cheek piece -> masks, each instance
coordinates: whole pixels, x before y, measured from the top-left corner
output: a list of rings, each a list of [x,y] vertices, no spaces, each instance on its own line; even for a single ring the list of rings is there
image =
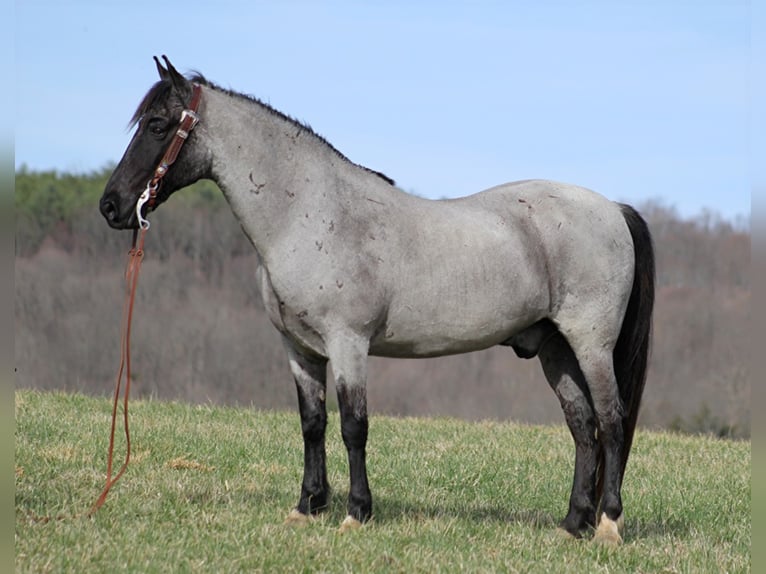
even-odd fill
[[[201,97],[201,89],[199,84],[193,84],[193,91],[192,98],[189,108],[183,110],[180,124],[169,146],[159,164],[156,168],[153,176],[147,183],[146,187],[139,198],[136,205],[136,214],[139,226],[142,230],[146,230],[150,227],[150,223],[144,214],[143,207],[147,205],[147,212],[154,208],[159,187],[170,166],[174,163],[183,145],[199,121],[198,110]]]

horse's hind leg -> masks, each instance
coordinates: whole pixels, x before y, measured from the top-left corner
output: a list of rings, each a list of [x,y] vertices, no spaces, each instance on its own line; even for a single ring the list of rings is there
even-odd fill
[[[325,432],[327,420],[325,390],[326,392],[326,359],[304,355],[294,348],[290,341],[285,341],[290,366],[296,385],[298,397],[304,446],[304,473],[300,497],[297,507],[289,513],[287,523],[301,523],[306,521],[310,515],[327,507],[329,491],[326,468]]]
[[[578,363],[586,381],[591,398],[597,426],[599,444],[603,452],[603,474],[602,490],[597,519],[598,526],[593,540],[610,544],[618,544],[622,542],[621,531],[624,523],[621,496],[622,472],[622,457],[624,446],[623,418],[624,414],[613,365],[612,346],[585,337],[580,340],[570,339],[570,343],[578,359]]]
[[[596,510],[596,473],[598,457],[598,444],[596,434],[596,422],[585,381],[574,353],[566,340],[559,332],[547,340],[538,353],[545,376],[559,399],[569,428],[576,446],[574,478],[569,503],[569,511],[560,524],[561,529],[578,538],[586,531],[595,526]]]

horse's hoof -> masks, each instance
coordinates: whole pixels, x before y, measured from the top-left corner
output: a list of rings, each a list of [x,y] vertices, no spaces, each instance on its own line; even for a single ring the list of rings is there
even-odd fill
[[[313,517],[302,513],[296,509],[292,509],[286,518],[284,522],[285,525],[294,526],[304,526],[309,524]]]
[[[608,546],[619,546],[623,541],[621,535],[624,525],[624,518],[622,513],[615,522],[606,516],[603,512],[594,536],[594,542]]]
[[[359,528],[363,525],[360,521],[349,515],[343,520],[343,521],[338,531],[342,534]]]

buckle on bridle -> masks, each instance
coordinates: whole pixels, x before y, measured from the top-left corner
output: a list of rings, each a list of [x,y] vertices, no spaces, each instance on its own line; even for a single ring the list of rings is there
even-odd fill
[[[150,226],[150,222],[143,214],[143,208],[145,204],[155,197],[158,189],[158,184],[153,177],[148,183],[138,200],[136,206],[136,214],[139,226],[143,230],[148,230]]]
[[[197,113],[190,109],[183,109],[181,116],[181,126],[187,118],[191,118],[191,123],[189,127],[184,130],[187,134],[196,126],[199,121],[199,117]],[[179,132],[181,131],[179,128]]]

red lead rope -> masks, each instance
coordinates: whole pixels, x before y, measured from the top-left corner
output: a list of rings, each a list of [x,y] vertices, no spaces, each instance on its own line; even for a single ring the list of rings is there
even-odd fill
[[[132,316],[141,263],[144,255],[144,242],[146,229],[134,231],[132,246],[130,250],[125,272],[126,290],[122,316],[121,339],[121,356],[113,403],[111,429],[107,462],[106,484],[100,495],[87,515],[92,516],[104,503],[111,488],[125,472],[130,459],[131,447],[128,417],[128,404],[131,381],[130,347]],[[125,374],[125,382],[123,402],[123,423],[126,442],[126,452],[124,461],[118,472],[112,477],[115,435],[118,405],[120,401],[120,392],[122,384],[123,374]]]
[[[148,202],[148,208],[153,210],[159,187],[170,166],[174,163],[182,147],[199,120],[197,113],[201,99],[201,87],[197,84],[192,84],[192,97],[189,108],[183,110],[179,126],[170,144],[136,206],[136,213],[140,229],[134,231],[132,244],[125,272],[126,292],[122,318],[121,360],[117,378],[112,411],[112,420],[107,463],[107,471],[105,487],[87,515],[92,516],[104,503],[111,488],[125,472],[130,459],[131,448],[128,419],[128,403],[131,381],[130,344],[132,316],[140,268],[144,253],[143,249],[145,236],[150,224],[142,214],[143,205]],[[123,375],[125,373],[125,383],[123,403],[123,423],[126,442],[126,453],[124,461],[118,472],[112,478],[115,433],[118,407]]]

